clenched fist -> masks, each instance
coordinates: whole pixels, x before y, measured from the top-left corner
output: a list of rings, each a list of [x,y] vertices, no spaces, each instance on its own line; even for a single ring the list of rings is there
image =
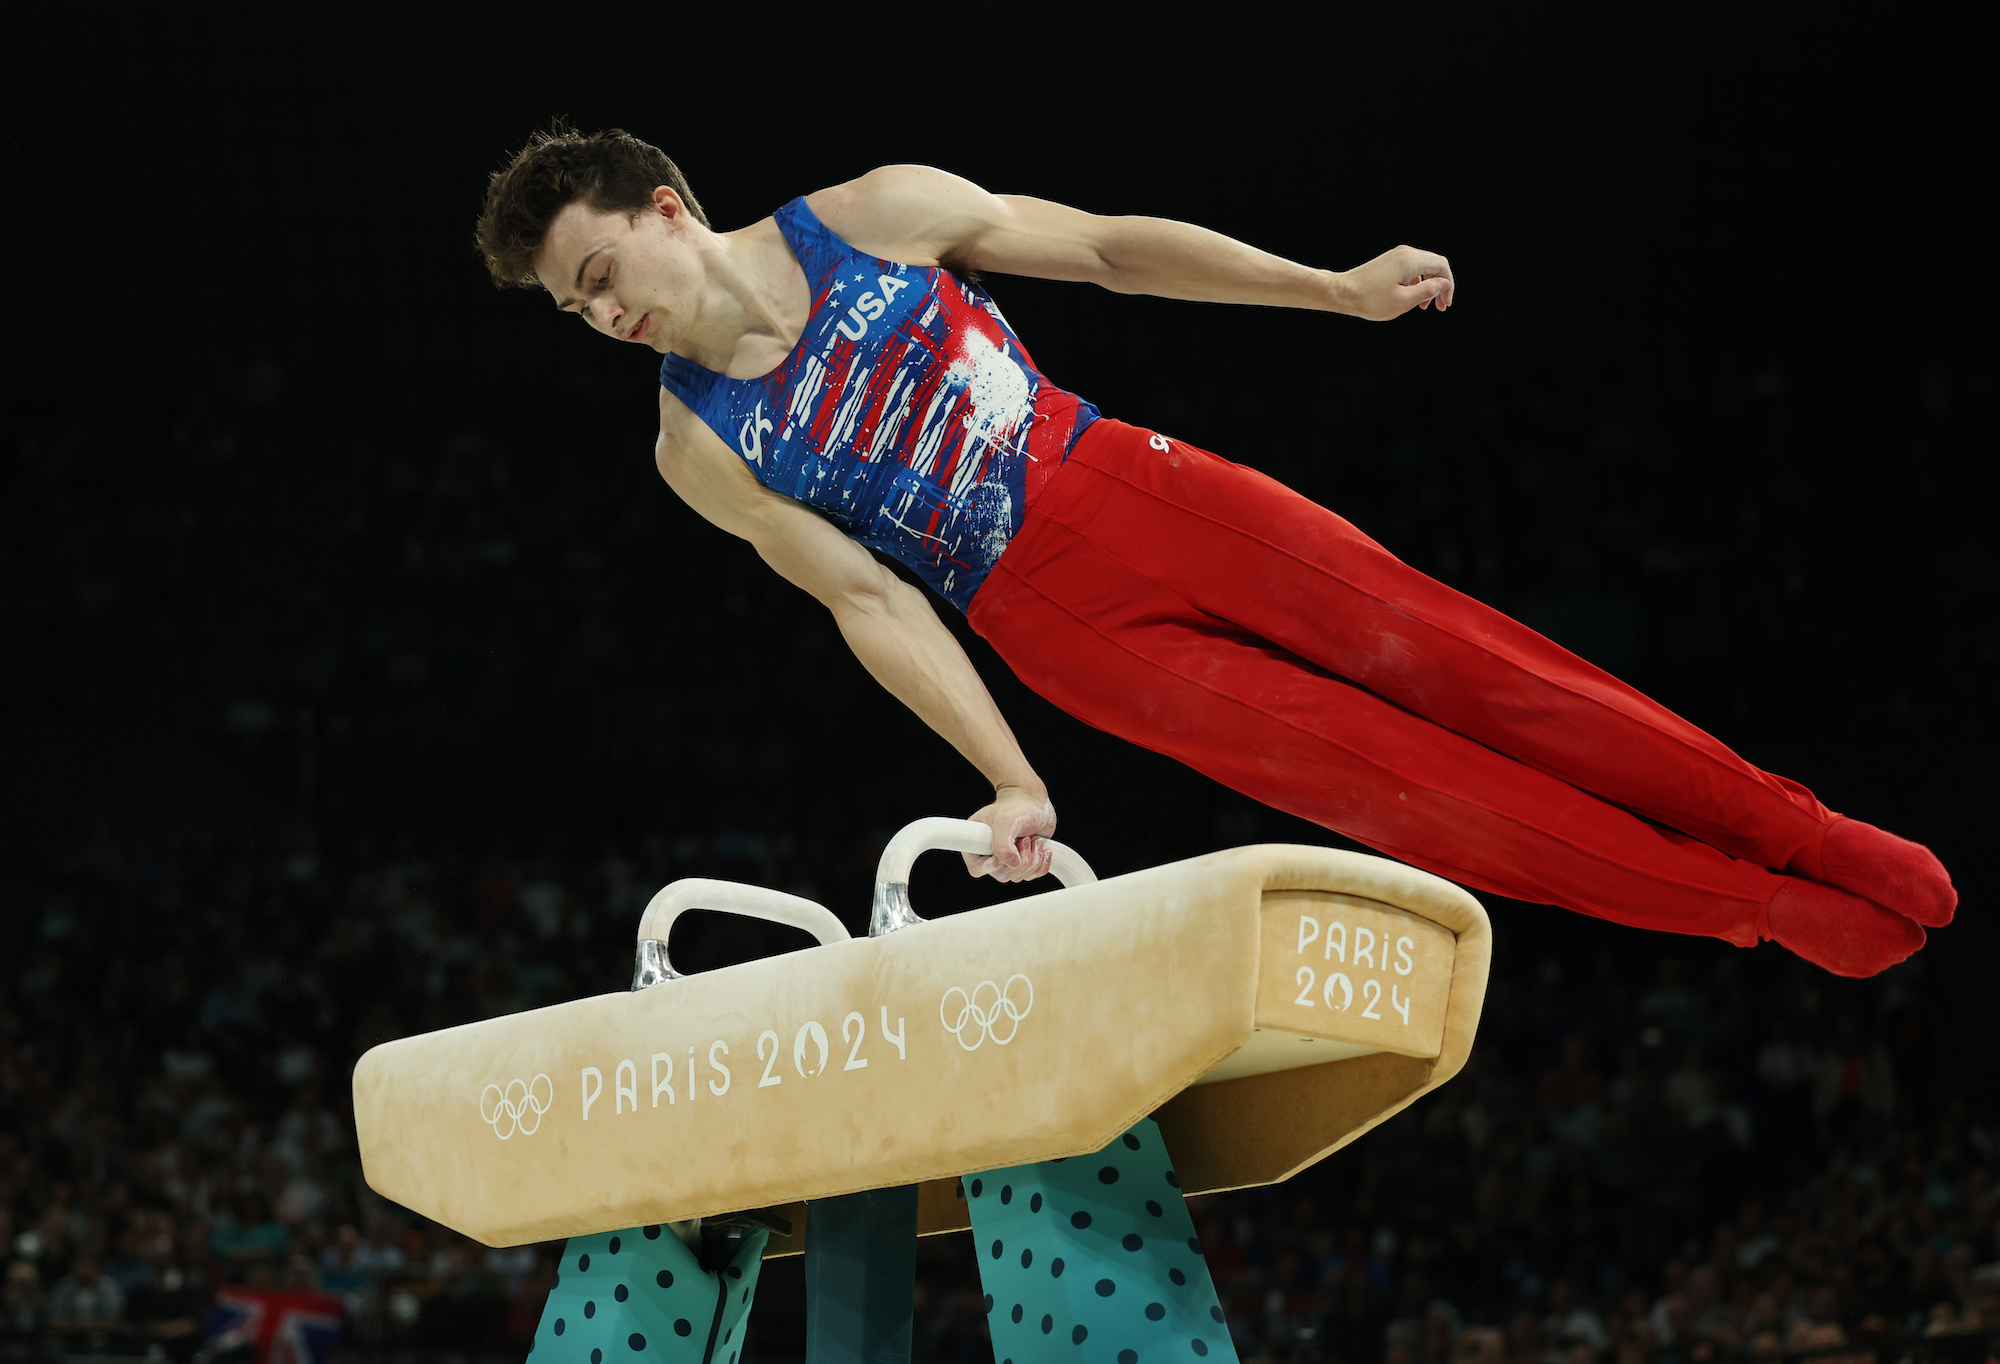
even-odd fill
[[[1448,260],[1444,256],[1407,246],[1400,246],[1337,276],[1342,302],[1342,310],[1369,320],[1390,320],[1413,308],[1429,308],[1434,301],[1440,313],[1454,302],[1454,281]]]
[[[1052,856],[1045,841],[1056,831],[1056,813],[1045,795],[1034,795],[1015,786],[1000,787],[993,802],[970,816],[972,820],[990,825],[995,830],[992,855],[963,854],[968,871],[973,876],[987,875],[1000,882],[1033,880],[1049,872]]]

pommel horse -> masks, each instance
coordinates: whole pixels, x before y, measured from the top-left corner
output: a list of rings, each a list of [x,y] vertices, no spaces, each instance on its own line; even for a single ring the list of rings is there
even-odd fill
[[[967,820],[921,819],[892,838],[879,865],[868,938],[854,938],[824,906],[761,887],[711,880],[675,881],[643,911],[632,989],[385,1043],[364,1054],[354,1072],[354,1105],[365,1178],[378,1193],[493,1247],[570,1237],[535,1358],[666,1357],[734,1364],[760,1257],[807,1254],[810,1361],[908,1361],[914,1236],[975,1228],[996,1357],[1018,1364],[1064,1352],[1110,1364],[1232,1353],[1181,1195],[1275,1183],[1322,1159],[1449,1079],[1464,1065],[1477,1027],[1490,963],[1490,923],[1476,899],[1442,879],[1382,858],[1294,844],[1242,847],[1098,881],[1074,851],[1054,844],[1056,891],[928,922],[910,908],[910,866],[926,849],[990,852],[991,828]],[[820,946],[695,975],[675,972],[665,946],[674,921],[692,909],[748,914],[803,928]],[[651,1329],[625,1319],[658,1296]]]

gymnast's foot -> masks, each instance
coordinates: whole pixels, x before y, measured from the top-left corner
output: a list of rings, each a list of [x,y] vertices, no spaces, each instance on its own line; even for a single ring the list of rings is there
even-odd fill
[[[1925,927],[1943,927],[1952,921],[1958,897],[1944,866],[1928,848],[1852,818],[1840,818],[1828,828],[1815,858],[1799,857],[1789,870],[1798,875],[1860,895]]]
[[[1789,950],[1838,976],[1869,977],[1901,962],[1924,945],[1926,937],[1923,927],[1862,897],[1819,882],[1786,876],[1783,884],[1768,906],[1769,935]]]

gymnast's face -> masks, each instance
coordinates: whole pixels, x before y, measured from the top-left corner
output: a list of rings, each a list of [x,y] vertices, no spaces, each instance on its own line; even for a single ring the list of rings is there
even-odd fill
[[[703,232],[674,191],[661,186],[648,207],[634,214],[598,211],[574,201],[558,213],[536,258],[536,275],[564,311],[580,313],[594,329],[619,340],[639,343],[663,354],[673,348],[693,324],[700,293],[701,266],[694,237]]]

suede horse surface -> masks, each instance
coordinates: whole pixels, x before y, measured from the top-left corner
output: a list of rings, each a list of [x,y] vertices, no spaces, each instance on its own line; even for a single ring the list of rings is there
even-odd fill
[[[354,1102],[365,1175],[374,1190],[491,1246],[579,1236],[916,1183],[925,1233],[969,1225],[956,1176],[1099,1150],[1149,1114],[1159,1122],[1188,1192],[1275,1182],[1331,1152],[1459,1070],[1476,1031],[1490,951],[1490,926],[1477,900],[1444,880],[1382,858],[1306,846],[1264,845],[1220,852],[914,926],[879,938],[851,940],[383,1044],[363,1056],[354,1073]],[[802,1225],[767,1252],[799,1250]]]

